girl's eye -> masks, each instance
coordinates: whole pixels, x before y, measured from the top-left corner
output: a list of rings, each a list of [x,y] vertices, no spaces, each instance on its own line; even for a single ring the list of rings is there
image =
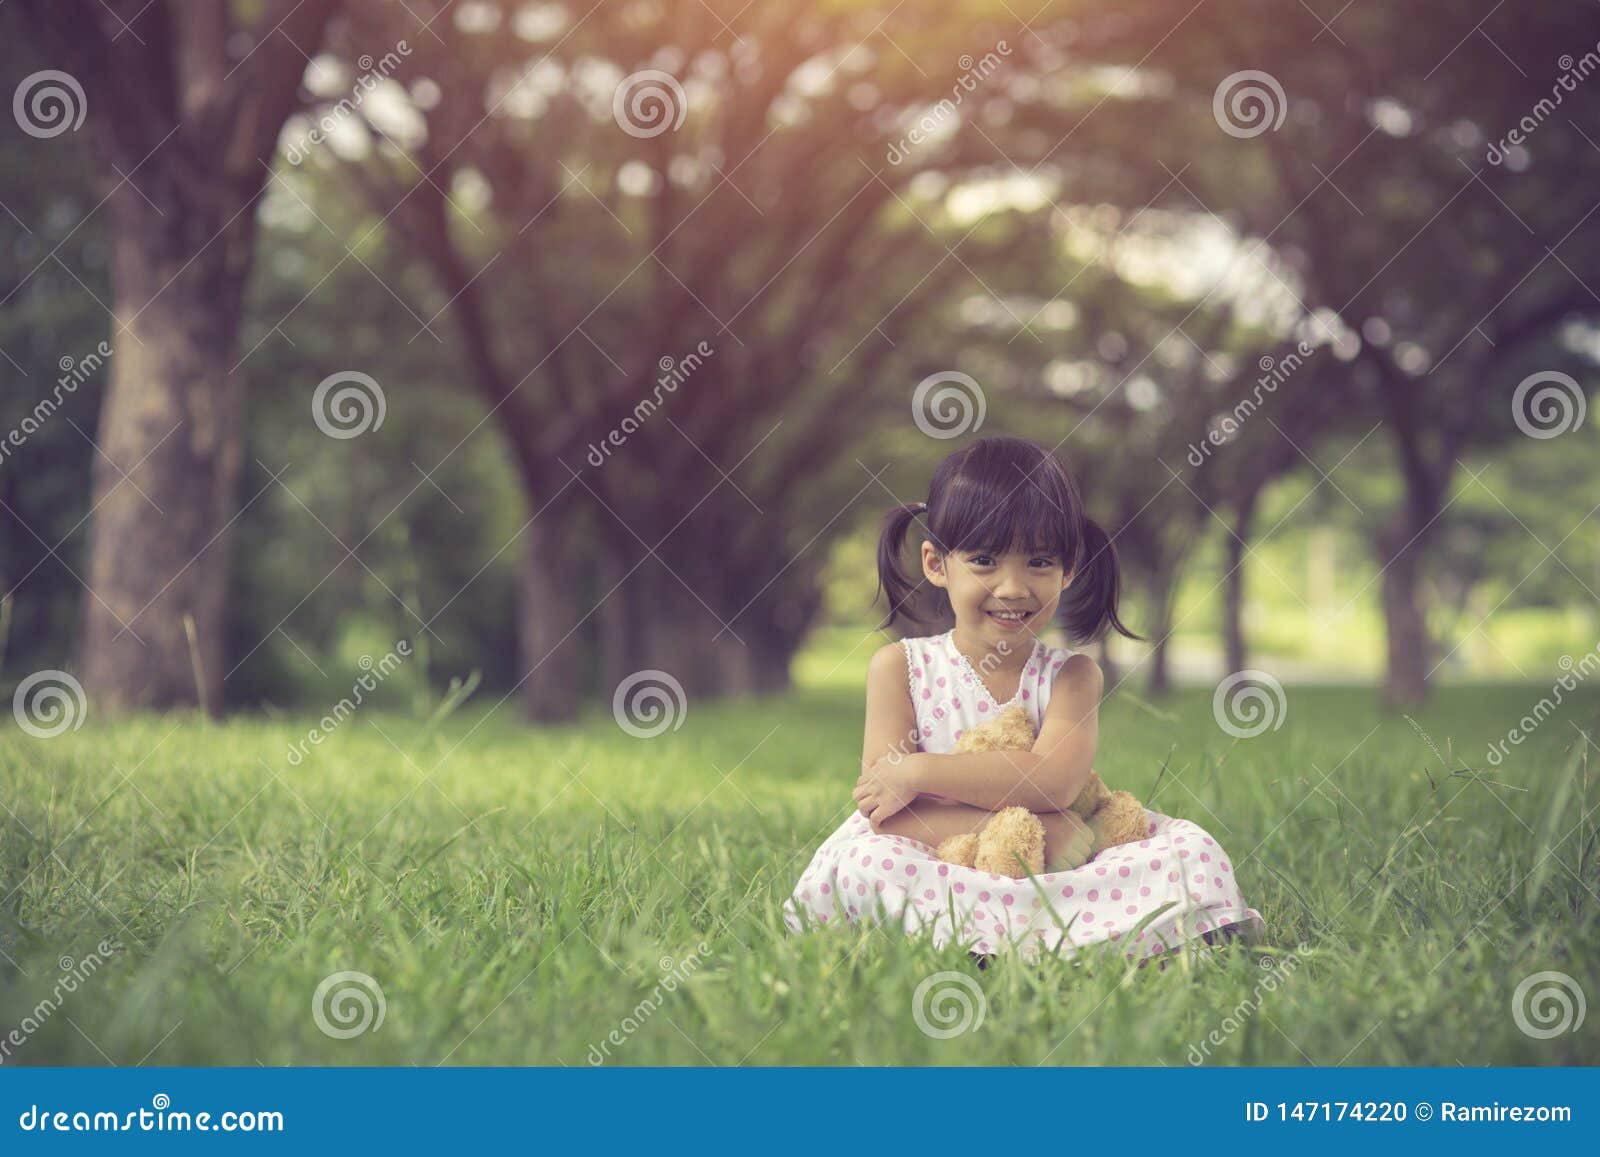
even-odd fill
[[[1043,556],[1032,559],[1032,562],[1041,564],[1046,567],[1051,567],[1055,566],[1055,561],[1052,557]]]
[[[993,561],[992,557],[987,555],[975,555],[969,561],[969,565],[976,566],[985,566],[992,565]]]

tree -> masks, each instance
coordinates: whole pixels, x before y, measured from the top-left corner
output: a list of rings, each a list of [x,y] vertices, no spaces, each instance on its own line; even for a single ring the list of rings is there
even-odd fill
[[[815,580],[824,545],[852,500],[887,505],[889,496],[851,461],[868,446],[885,401],[863,387],[895,364],[892,409],[905,416],[916,379],[898,346],[972,283],[949,249],[964,242],[910,186],[929,167],[956,174],[995,161],[992,145],[960,132],[954,146],[903,165],[886,160],[899,121],[884,113],[926,102],[929,80],[870,47],[883,13],[875,7],[824,12],[797,2],[751,8],[734,29],[700,2],[566,14],[571,30],[532,50],[506,32],[519,26],[519,4],[480,5],[471,21],[441,22],[398,72],[421,126],[409,134],[362,107],[375,147],[348,165],[350,179],[402,245],[433,273],[437,304],[410,303],[418,318],[446,314],[477,394],[510,446],[527,494],[528,519],[519,535],[524,709],[535,718],[568,717],[596,678],[604,694],[637,668],[667,669],[692,694],[776,691],[819,603]],[[964,258],[987,268],[1038,243],[1034,223],[1002,220],[965,242]],[[949,338],[917,344],[913,362],[923,373],[948,366]],[[972,31],[950,26],[926,36],[954,61]],[[366,41],[357,13],[336,43],[347,64]],[[586,633],[602,658],[593,676],[584,661]],[[466,206],[455,194],[465,187],[482,193]]]
[[[1428,549],[1444,522],[1460,456],[1519,435],[1511,408],[1518,383],[1537,369],[1582,372],[1589,359],[1559,340],[1567,322],[1596,316],[1600,301],[1578,275],[1600,252],[1600,219],[1592,197],[1600,154],[1578,124],[1600,104],[1600,91],[1553,70],[1594,45],[1591,14],[1575,5],[1471,15],[1445,2],[1415,5],[1399,37],[1390,12],[1356,7],[1325,22],[1307,7],[1239,0],[1190,18],[1191,4],[1159,2],[1091,17],[1073,34],[1077,50],[1090,58],[1130,66],[1145,83],[1130,83],[1075,135],[1076,147],[1120,160],[1119,177],[1094,187],[1121,204],[1185,205],[1221,215],[1285,258],[1305,312],[1343,333],[1358,350],[1357,371],[1328,381],[1349,407],[1382,419],[1404,487],[1404,499],[1371,529],[1387,633],[1386,703],[1401,706],[1424,699],[1435,653],[1423,603]],[[1506,144],[1517,125],[1528,140]],[[1295,62],[1271,77],[1272,62]]]
[[[177,4],[159,0],[22,0],[42,61],[70,74],[84,95],[84,125],[91,134],[110,250],[111,359],[100,423],[77,661],[85,688],[100,711],[201,704],[214,713],[221,709],[230,546],[242,457],[242,381],[234,371],[243,292],[252,267],[255,207],[281,127],[296,100],[306,52],[315,50],[335,0],[273,0],[244,28],[227,4]]]

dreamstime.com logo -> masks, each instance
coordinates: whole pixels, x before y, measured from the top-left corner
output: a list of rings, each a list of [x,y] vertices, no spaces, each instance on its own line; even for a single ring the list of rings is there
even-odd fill
[[[912,1015],[917,1026],[926,1036],[936,1039],[947,1039],[979,1030],[985,1018],[987,1007],[986,995],[974,979],[962,972],[943,971],[932,974],[919,983],[912,996]]]
[[[1220,728],[1236,738],[1253,738],[1267,731],[1281,728],[1287,713],[1286,695],[1280,682],[1270,673],[1255,669],[1246,669],[1229,675],[1216,688],[1213,699],[1213,715]]]
[[[591,1066],[598,1066],[610,1057],[612,1048],[622,1046],[665,1002],[664,992],[668,996],[675,992],[680,984],[687,984],[690,976],[700,965],[703,957],[709,953],[709,946],[703,941],[679,961],[668,955],[661,957],[658,966],[662,976],[651,991],[602,1040],[600,1044],[590,1046],[585,1058]]]
[[[1223,1045],[1254,1015],[1263,1002],[1263,994],[1271,994],[1284,985],[1300,963],[1299,957],[1293,953],[1288,953],[1281,964],[1274,956],[1262,956],[1259,961],[1263,974],[1253,987],[1250,994],[1242,998],[1217,1026],[1208,1032],[1198,1045],[1190,1044],[1188,1059],[1191,1066],[1198,1066],[1211,1057],[1212,1050]]]
[[[641,398],[628,416],[597,443],[590,443],[586,457],[591,466],[599,468],[608,460],[613,448],[621,448],[663,404],[663,395],[674,393],[715,354],[714,346],[702,339],[689,353],[679,358],[663,355],[657,362],[659,373],[652,395]]]
[[[358,665],[364,673],[352,684],[350,695],[342,698],[307,733],[304,739],[295,739],[288,747],[286,757],[288,764],[298,767],[308,754],[307,745],[319,746],[363,704],[366,694],[372,693],[411,656],[413,650],[409,641],[402,639],[378,661],[365,654],[358,659]]]
[[[62,407],[64,396],[75,394],[81,385],[100,370],[113,353],[113,348],[102,339],[93,351],[81,358],[64,355],[59,359],[58,366],[62,372],[50,394],[40,398],[0,443],[0,464],[4,462],[14,451],[23,447]]]
[[[1584,390],[1574,378],[1558,371],[1540,371],[1528,376],[1515,389],[1512,400],[1512,414],[1515,424],[1522,433],[1532,438],[1543,440],[1551,439],[1576,429],[1585,421],[1586,401]]]
[[[285,1129],[284,1113],[274,1110],[225,1110],[220,1113],[172,1109],[172,1098],[164,1093],[155,1093],[148,1107],[120,1113],[98,1108],[92,1110],[53,1110],[33,1104],[19,1115],[18,1124],[22,1132],[57,1133],[148,1132],[165,1133],[213,1132],[232,1133],[283,1133]]]
[[[1213,113],[1217,124],[1226,134],[1243,139],[1256,137],[1269,130],[1275,131],[1283,124],[1287,109],[1287,99],[1280,83],[1271,74],[1258,70],[1242,70],[1225,77],[1214,92]]]
[[[687,109],[687,99],[681,84],[669,73],[654,69],[647,69],[630,74],[621,81],[613,95],[613,114],[619,126],[630,135],[642,139],[652,138],[670,130],[675,131],[683,122]]]
[[[87,104],[84,92],[78,81],[68,73],[53,69],[36,72],[24,78],[15,90],[13,101],[14,119],[25,134],[40,139],[50,139],[69,131],[76,132],[84,122]]]
[[[646,669],[629,675],[617,687],[613,697],[613,715],[619,727],[628,734],[637,738],[653,738],[670,729],[676,731],[684,724],[687,711],[686,694],[680,682],[670,673],[656,669]]]
[[[952,370],[937,372],[923,379],[915,388],[912,399],[912,415],[917,428],[928,437],[946,440],[980,429],[986,414],[986,399],[980,384],[968,374]]]
[[[995,50],[976,60],[969,54],[963,54],[957,62],[963,73],[952,86],[950,96],[943,98],[914,122],[900,139],[889,146],[886,157],[889,164],[897,166],[907,159],[915,148],[936,137],[954,121],[966,96],[976,91],[980,85],[1002,66],[1003,58],[1010,57],[1011,49],[1005,39],[996,42]]]
[[[313,419],[319,430],[329,437],[341,440],[351,439],[380,428],[386,415],[386,399],[380,384],[369,375],[354,370],[338,371],[323,379],[315,389],[312,400]]]
[[[918,724],[914,722],[912,726],[903,738],[892,744],[885,757],[891,766],[898,766],[906,756],[920,751],[924,736]],[[1007,640],[998,640],[993,649],[985,652],[973,669],[982,676],[992,674],[1013,650]]]
[[[87,713],[87,699],[81,683],[68,672],[48,668],[30,675],[19,683],[13,695],[13,713],[19,727],[33,738],[48,739],[81,727]]]
[[[1275,393],[1315,352],[1315,348],[1301,340],[1293,350],[1276,359],[1270,355],[1263,355],[1257,363],[1261,372],[1251,396],[1241,399],[1231,410],[1215,417],[1202,443],[1191,443],[1186,457],[1191,466],[1199,469],[1215,448],[1235,440],[1246,421],[1261,407],[1263,393]]]
[[[333,1039],[348,1039],[381,1029],[386,1013],[386,1002],[381,987],[375,978],[360,971],[341,971],[330,974],[319,983],[312,997],[312,1017],[320,1031]]]
[[[1544,696],[1509,730],[1504,738],[1491,744],[1486,752],[1489,765],[1499,767],[1508,753],[1507,746],[1519,746],[1566,701],[1564,692],[1573,692],[1588,678],[1600,670],[1600,643],[1576,662],[1568,655],[1561,655],[1557,665],[1565,672],[1552,686],[1550,695]]]
[[[1533,133],[1552,115],[1557,107],[1563,103],[1564,95],[1574,93],[1580,84],[1600,69],[1600,42],[1577,60],[1570,54],[1563,54],[1556,63],[1562,71],[1551,88],[1549,97],[1542,97],[1517,123],[1505,136],[1489,145],[1486,157],[1488,163],[1498,166],[1512,158],[1512,169],[1526,167],[1525,154],[1521,154],[1523,160],[1518,164],[1519,152]]]
[[[1585,994],[1576,980],[1568,974],[1558,971],[1542,971],[1526,977],[1519,983],[1512,996],[1512,1016],[1519,1030],[1533,1039],[1550,1039],[1569,1032],[1576,1033],[1586,1016]]]
[[[319,116],[307,130],[283,148],[285,158],[290,165],[299,166],[313,149],[326,141],[343,123],[356,115],[365,98],[378,84],[399,68],[402,58],[409,57],[411,50],[407,41],[401,38],[396,45],[396,51],[391,51],[375,61],[371,54],[361,54],[356,63],[362,71],[349,94]]]
[[[65,955],[60,958],[58,965],[61,974],[56,981],[50,994],[38,1001],[26,1016],[13,1028],[0,1037],[0,1064],[13,1054],[14,1049],[20,1049],[65,1003],[66,997],[76,992],[78,988],[97,972],[114,956],[124,950],[124,945],[116,939],[105,939],[98,943],[95,950],[78,959]]]

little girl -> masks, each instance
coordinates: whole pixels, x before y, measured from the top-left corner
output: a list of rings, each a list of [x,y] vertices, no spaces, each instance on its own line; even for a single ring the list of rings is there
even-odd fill
[[[1096,752],[1102,673],[1089,656],[1047,646],[1037,635],[1059,619],[1073,641],[1093,640],[1109,627],[1134,639],[1117,615],[1120,585],[1116,554],[1104,530],[1086,515],[1076,484],[1055,455],[1025,439],[991,436],[947,456],[934,473],[927,501],[896,507],[886,515],[878,547],[879,584],[889,603],[888,628],[899,617],[925,623],[925,594],[949,603],[954,629],[881,647],[868,663],[863,770],[853,790],[858,809],[821,845],[784,907],[786,925],[794,932],[833,921],[891,921],[911,932],[930,929],[936,946],[952,940],[981,954],[1015,945],[1026,954],[1124,939],[1129,958],[1163,953],[1190,938],[1230,930],[1256,940],[1262,931],[1259,913],[1244,904],[1224,850],[1198,825],[1151,811],[1149,837],[1082,862],[1090,833],[1069,807],[1090,774]],[[933,849],[948,836],[979,831],[997,810],[1018,805],[1038,814],[1046,832],[1044,874],[1020,880],[938,861]],[[1038,735],[1032,750],[950,754],[962,734],[1014,704],[1024,707]],[[927,529],[919,553],[927,592],[900,572],[900,555],[908,529],[919,517]]]

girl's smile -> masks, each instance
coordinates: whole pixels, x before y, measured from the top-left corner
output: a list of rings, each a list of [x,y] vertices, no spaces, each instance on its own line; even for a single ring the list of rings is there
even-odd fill
[[[1035,616],[1035,611],[1007,610],[997,610],[991,609],[984,613],[1003,630],[1009,632],[1017,632],[1027,629]]]

